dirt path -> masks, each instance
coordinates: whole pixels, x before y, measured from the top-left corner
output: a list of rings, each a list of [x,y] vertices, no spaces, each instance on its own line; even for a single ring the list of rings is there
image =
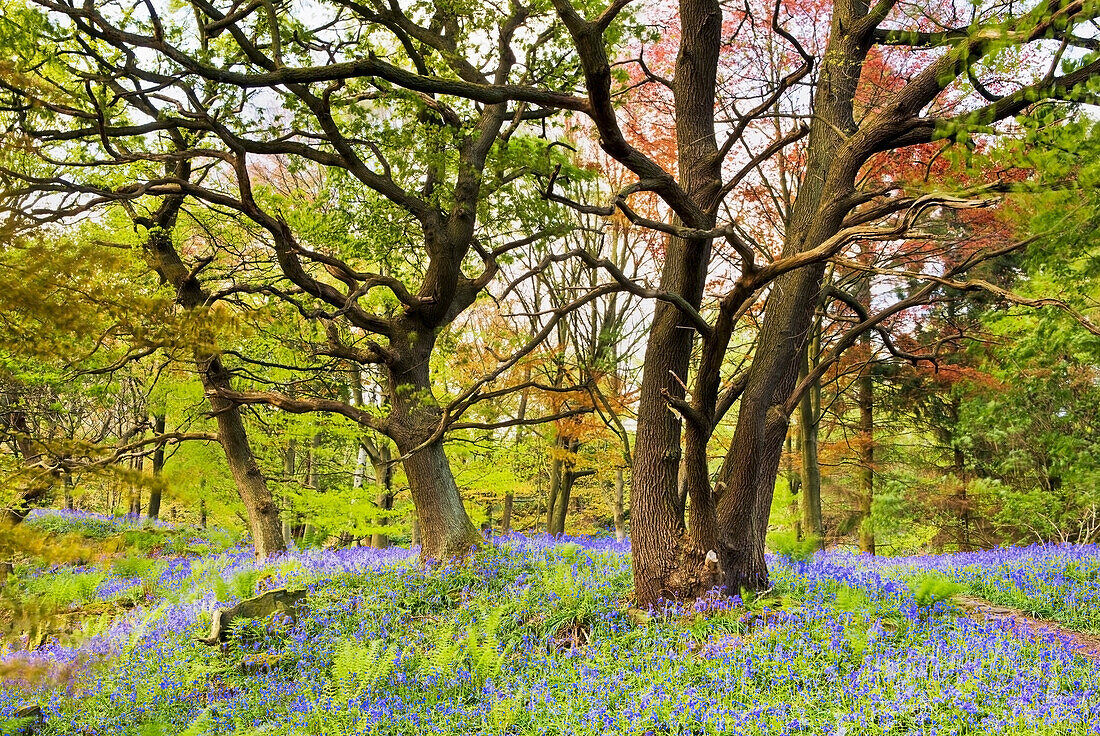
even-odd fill
[[[1035,618],[1018,609],[997,605],[981,598],[970,596],[956,596],[953,601],[962,607],[971,617],[1001,622],[1008,622],[1018,634],[1035,638],[1043,638],[1052,637],[1063,644],[1066,648],[1078,655],[1100,664],[1100,637],[1075,631],[1068,629],[1053,621]]]

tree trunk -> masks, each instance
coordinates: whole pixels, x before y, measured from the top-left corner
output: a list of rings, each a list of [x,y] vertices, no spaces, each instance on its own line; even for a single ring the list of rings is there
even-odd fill
[[[403,463],[417,511],[421,544],[421,558],[423,562],[440,561],[464,556],[480,545],[480,536],[466,512],[449,466],[442,441],[436,441],[406,458]],[[408,451],[398,446],[404,454]]]
[[[131,466],[134,471],[134,477],[137,482],[132,482],[129,500],[129,505],[128,514],[133,517],[140,517],[142,508],[141,504],[142,484],[142,478],[141,474],[144,464],[144,456],[136,456],[131,462]]]
[[[501,536],[507,536],[511,531],[511,519],[514,500],[514,493],[508,490],[505,495],[502,511],[501,522]]]
[[[549,487],[546,509],[545,530],[548,535],[554,535],[556,527],[556,508],[564,482],[565,470],[565,461],[559,454],[564,451],[564,439],[559,435],[554,441],[554,453],[551,460]]]
[[[154,451],[152,459],[152,468],[153,480],[150,491],[147,513],[148,518],[155,520],[159,518],[162,495],[162,478],[165,459],[164,444],[158,444]],[[166,426],[166,416],[163,411],[154,414],[154,434],[159,435],[164,435]]]
[[[64,501],[65,509],[71,511],[75,509],[75,502],[73,493],[74,487],[74,481],[72,471],[66,471],[64,477]]]
[[[624,468],[619,468],[616,473],[616,478],[614,484],[613,514],[616,540],[620,542],[624,541],[626,537],[624,514]]]
[[[50,489],[50,485],[43,474],[32,470],[29,474],[28,484],[17,493],[14,503],[0,513],[3,523],[12,526],[19,524],[26,518],[31,509],[31,505],[46,496]],[[26,414],[21,408],[13,408],[8,417],[8,428],[13,436],[13,442],[21,458],[21,464],[26,469],[30,468],[41,454],[35,451]]]
[[[295,481],[297,471],[296,438],[289,438],[283,456],[283,481],[289,484]],[[294,531],[290,517],[289,509],[285,508],[285,500],[284,502],[284,511],[281,522],[281,533],[284,540],[288,543],[294,539]]]
[[[681,591],[673,578],[679,568],[698,566],[701,548],[710,546],[697,541],[686,544],[684,512],[678,496],[682,424],[679,416],[670,411],[668,399],[683,399],[695,333],[690,317],[668,302],[657,301],[646,349],[639,398],[632,482],[631,536],[636,600],[640,606],[652,605],[662,598],[694,595],[696,590]],[[683,189],[699,205],[699,212],[688,226],[709,229],[716,220],[712,210],[720,196],[721,173],[714,119],[714,101],[722,28],[722,10],[717,0],[680,0],[680,22],[683,33],[672,86],[676,116],[677,163]],[[669,237],[660,282],[660,290],[680,296],[693,308],[699,309],[712,247],[712,240]],[[709,479],[703,478],[709,495]]]
[[[366,475],[366,468],[368,461],[368,452],[364,443],[360,442],[357,454],[355,469],[353,473],[353,490],[358,490],[363,488]]]
[[[239,495],[247,513],[256,557],[265,558],[285,550],[278,510],[274,503],[265,478],[251,449],[239,406],[222,396],[220,392],[232,390],[232,376],[217,354],[204,347],[195,349],[194,356],[196,366],[218,428],[218,436]],[[145,246],[145,254],[150,265],[163,280],[175,288],[177,302],[186,310],[197,310],[207,306],[209,296],[201,286],[195,275],[181,260],[171,239],[171,232],[176,212],[164,209],[182,204],[182,199],[168,198],[162,205],[160,221],[149,232]]]
[[[374,455],[379,460],[374,466],[375,477],[378,490],[376,504],[380,514],[375,518],[378,525],[384,527],[389,523],[390,519],[386,512],[393,509],[394,494],[392,489],[393,477],[393,466],[391,462],[390,450],[388,444],[377,448]],[[371,547],[379,549],[388,547],[390,543],[389,535],[383,531],[374,531],[371,537]]]
[[[417,515],[421,544],[420,559],[423,564],[464,557],[481,545],[483,540],[467,514],[444,449],[443,440],[436,433],[443,415],[431,389],[429,365],[435,342],[435,331],[420,329],[396,336],[393,341],[403,346],[397,351],[402,357],[386,365],[389,381],[389,398],[392,409],[388,423],[391,436],[404,460],[403,465]]]
[[[516,417],[521,423],[516,427],[515,446],[518,452],[525,436],[525,427],[522,423],[526,417],[528,402],[528,392],[525,388],[521,393]],[[507,536],[511,531],[511,523],[514,500],[514,493],[511,489],[505,493],[501,519],[501,536]],[[532,375],[532,369],[529,364],[525,369],[523,380],[524,384],[530,383]]]
[[[788,410],[805,353],[805,344],[821,295],[826,267],[823,262],[797,268],[774,280],[740,403],[734,434],[718,478],[725,488],[717,506],[722,537],[719,555],[725,583],[729,589],[763,590],[769,585],[764,552],[769,513],[788,423]],[[849,146],[848,132],[855,130],[853,104],[863,62],[871,43],[868,34],[857,32],[858,20],[868,15],[865,2],[843,2],[836,5],[814,97],[815,122],[808,137],[806,169],[787,223],[782,256],[787,257],[817,248],[841,231],[859,169],[872,148]]]
[[[565,468],[561,474],[561,487],[556,500],[550,533],[553,536],[563,535],[565,532],[565,526],[570,498],[571,492],[576,476],[570,469]]]
[[[859,536],[861,552],[873,555],[875,551],[875,539],[872,514],[874,487],[874,393],[872,370],[872,346],[869,332],[859,338],[864,360],[858,381],[859,429],[858,447],[859,451],[859,501],[860,513]],[[865,308],[870,307],[870,279],[868,278],[860,296]]]
[[[804,534],[817,538],[821,549],[824,549],[824,536],[822,520],[821,493],[821,479],[819,459],[820,394],[820,382],[815,380],[810,389],[806,391],[799,402],[798,412],[801,452],[802,523]],[[807,360],[815,361],[819,351],[820,325],[818,321],[809,346]],[[808,365],[804,365],[800,373],[801,378],[808,376]]]
[[[788,508],[791,519],[791,529],[797,540],[802,540],[803,534],[800,512],[799,498],[801,491],[801,474],[794,472],[793,457],[797,449],[796,440],[797,429],[793,427],[787,437],[786,444],[787,466],[785,472],[789,493]]]
[[[245,507],[252,535],[255,553],[258,558],[266,558],[286,550],[278,511],[271,496],[266,480],[251,449],[239,407],[218,395],[218,390],[229,390],[231,386],[230,376],[218,357],[209,357],[201,366],[200,374],[218,425],[218,435],[240,497]]]
[[[318,452],[322,443],[322,436],[320,432],[315,432],[311,440],[308,461],[307,486],[316,490],[320,490],[319,469],[319,456]]]
[[[561,535],[565,533],[565,527],[571,493],[575,481],[579,478],[594,474],[594,470],[588,469],[579,471],[575,470],[576,462],[576,454],[580,447],[580,441],[574,438],[564,438],[559,436],[558,449],[562,457],[556,458],[558,471],[556,475],[558,489],[554,489],[554,476],[552,476],[551,497],[553,501],[552,507],[548,508],[548,533],[552,535]]]

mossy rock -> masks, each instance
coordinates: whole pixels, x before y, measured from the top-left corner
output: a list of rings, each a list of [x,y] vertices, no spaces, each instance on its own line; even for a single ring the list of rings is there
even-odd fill
[[[197,637],[198,641],[213,646],[225,640],[228,635],[231,622],[239,618],[251,619],[262,618],[278,613],[286,614],[295,620],[297,612],[297,608],[307,595],[305,590],[289,591],[285,589],[275,589],[256,597],[244,600],[231,607],[215,609],[212,615],[211,628],[209,635],[205,637]]]

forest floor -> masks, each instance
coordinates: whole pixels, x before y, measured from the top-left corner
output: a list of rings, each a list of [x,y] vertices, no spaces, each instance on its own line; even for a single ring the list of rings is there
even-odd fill
[[[1020,635],[1045,640],[1055,640],[1061,642],[1070,650],[1081,656],[1100,664],[1100,636],[1092,635],[1073,630],[1060,625],[1055,621],[1033,617],[1016,608],[996,605],[983,599],[972,596],[959,595],[952,597],[952,602],[964,609],[972,616],[1006,624]]]
[[[1036,546],[951,555],[879,559],[830,551],[804,561],[772,558],[772,591],[744,599],[715,594],[691,605],[643,611],[630,607],[630,546],[609,540],[509,536],[463,565],[423,571],[409,549],[300,550],[261,564],[231,536],[82,515],[41,513],[28,521],[28,529],[52,541],[52,564],[22,560],[0,590],[7,631],[0,647],[0,733],[75,734],[395,734],[830,734],[1100,734],[1100,549],[1094,546]],[[212,613],[260,596],[275,606],[229,622],[222,641],[206,645]]]

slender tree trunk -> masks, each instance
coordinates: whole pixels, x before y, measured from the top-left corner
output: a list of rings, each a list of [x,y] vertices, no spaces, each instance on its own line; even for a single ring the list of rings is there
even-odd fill
[[[393,466],[391,462],[390,450],[388,444],[376,448],[374,455],[379,461],[374,466],[374,470],[378,492],[376,500],[376,505],[380,512],[376,519],[378,525],[384,527],[389,523],[390,518],[386,512],[390,511],[393,507],[394,495],[392,487],[393,481]],[[371,541],[371,546],[375,548],[387,548],[390,543],[389,535],[383,531],[372,532]]]
[[[859,498],[860,514],[859,535],[861,552],[875,555],[875,539],[872,516],[874,467],[873,423],[873,388],[869,369],[866,375],[859,378],[860,435],[859,442],[860,465],[859,470]]]
[[[717,507],[722,536],[720,557],[727,588],[761,590],[769,585],[764,553],[768,519],[788,423],[788,402],[793,394],[805,352],[805,344],[822,291],[826,266],[819,262],[787,273],[774,280],[740,405],[734,435],[718,477],[724,488]],[[854,129],[853,104],[863,62],[872,41],[867,34],[859,31],[858,21],[868,15],[866,2],[837,2],[814,98],[815,122],[808,138],[806,170],[788,220],[782,255],[786,257],[816,249],[839,232],[851,207],[848,200],[855,188],[855,179],[871,145],[855,146],[847,136]]]
[[[417,510],[417,516],[421,546],[421,558],[425,561],[440,561],[464,556],[480,544],[480,536],[467,515],[448,463],[442,441],[436,441],[408,457],[403,464]],[[403,453],[409,451],[399,447]]]
[[[962,450],[956,447],[953,451],[953,460],[954,470],[959,486],[959,491],[957,495],[957,501],[959,512],[959,521],[958,548],[962,551],[971,551],[973,547],[971,539],[971,527],[970,500],[967,493],[967,481],[964,458]],[[957,418],[957,402],[956,400],[955,414]]]
[[[147,517],[154,520],[159,519],[162,496],[163,482],[162,478],[165,461],[164,444],[158,444],[155,449],[152,458],[152,467],[153,481],[151,486],[147,511]],[[166,427],[166,414],[162,411],[154,414],[154,434],[159,435],[164,435]]]
[[[511,521],[514,499],[514,495],[512,491],[508,491],[505,495],[502,511],[501,520],[501,535],[505,536],[511,533]]]
[[[576,476],[572,471],[567,468],[562,471],[561,487],[555,504],[554,513],[554,517],[552,521],[552,528],[550,533],[555,536],[564,534],[571,492]]]
[[[319,469],[319,452],[322,442],[322,436],[320,432],[315,432],[311,439],[308,463],[309,461],[309,468],[307,476],[307,486],[316,490],[320,490]]]
[[[131,466],[134,471],[134,478],[139,479],[132,484],[128,514],[134,517],[140,517],[142,509],[141,501],[142,495],[141,474],[144,464],[144,456],[139,456],[132,459]]]
[[[821,477],[819,459],[820,395],[820,383],[815,381],[811,388],[800,398],[798,410],[798,418],[800,435],[801,457],[802,520],[804,533],[818,539],[820,548],[824,549],[824,536],[822,520],[821,493]],[[808,350],[807,360],[815,361],[819,351],[820,323],[815,321],[815,327]],[[808,374],[808,365],[804,365],[800,372],[800,378],[805,378]]]
[[[872,512],[874,489],[874,392],[872,370],[872,346],[869,332],[859,338],[864,360],[858,381],[859,429],[858,447],[859,451],[859,501],[860,513],[859,536],[861,553],[875,554],[875,539]],[[864,289],[860,295],[865,309],[870,307],[870,280],[866,278]]]
[[[551,460],[549,486],[546,509],[545,528],[547,534],[554,535],[556,527],[556,507],[559,501],[562,488],[564,484],[565,468],[565,460],[559,456],[564,450],[564,441],[560,436],[555,439],[554,448],[555,452]]]
[[[551,492],[555,500],[552,510],[552,516],[549,520],[549,534],[554,535],[561,535],[565,533],[565,529],[572,489],[577,479],[596,473],[591,469],[576,471],[576,454],[580,447],[580,441],[574,438],[564,438],[560,450],[565,455],[560,461],[559,480],[557,493]]]
[[[295,438],[292,437],[287,440],[287,444],[283,454],[283,481],[288,484],[294,482],[296,478],[297,468],[297,443]],[[281,532],[283,539],[287,542],[294,540],[294,529],[290,517],[289,509],[284,509],[284,514],[281,523]]]
[[[617,469],[614,485],[613,516],[614,520],[616,541],[621,542],[625,540],[626,536],[624,513],[624,496],[625,492],[624,473],[624,468]]]
[[[787,437],[787,445],[786,449],[787,463],[785,474],[788,484],[789,498],[788,507],[791,518],[792,531],[798,541],[803,538],[803,533],[800,515],[799,498],[801,491],[801,475],[794,470],[793,456],[801,443],[795,440],[797,429],[793,427]]]
[[[71,511],[75,509],[74,490],[74,482],[73,475],[70,471],[66,471],[64,477],[64,501],[65,509]]]
[[[218,390],[229,390],[231,386],[230,376],[218,357],[211,357],[202,363],[200,373],[218,424],[218,435],[240,497],[246,509],[253,540],[256,557],[265,558],[284,551],[285,547],[278,510],[274,503],[265,478],[251,449],[239,407],[218,395]]]
[[[501,536],[507,536],[511,531],[511,524],[514,501],[514,493],[510,488],[505,494],[501,519]],[[521,422],[525,420],[528,404],[528,392],[525,388],[521,393],[516,419]],[[521,423],[516,427],[515,444],[517,452],[521,446],[525,436],[525,426]],[[525,369],[523,381],[524,385],[530,381],[532,376],[532,370],[529,364]]]
[[[49,486],[39,472],[32,469],[28,473],[29,478],[26,486],[18,492],[14,504],[2,510],[2,523],[13,527],[22,522],[29,513],[33,504],[47,494]],[[20,408],[13,408],[9,415],[8,422],[9,430],[14,436],[14,444],[21,458],[21,463],[24,468],[30,469],[39,456],[31,439],[30,429],[25,412]]]
[[[200,378],[218,427],[218,436],[239,495],[246,509],[256,555],[265,558],[285,550],[278,510],[273,500],[265,478],[251,449],[239,406],[222,396],[220,392],[232,390],[232,376],[217,353],[209,352],[209,348],[196,348],[194,356]],[[206,307],[208,295],[199,283],[195,275],[181,260],[171,239],[171,232],[176,212],[168,212],[166,222],[158,222],[149,232],[145,247],[146,257],[151,267],[168,283],[175,288],[177,302],[186,310],[196,310]],[[162,205],[162,213],[175,202],[169,198]]]
[[[353,490],[359,490],[363,488],[366,477],[366,469],[369,458],[367,448],[364,442],[360,442],[358,449],[355,469],[353,473]]]

